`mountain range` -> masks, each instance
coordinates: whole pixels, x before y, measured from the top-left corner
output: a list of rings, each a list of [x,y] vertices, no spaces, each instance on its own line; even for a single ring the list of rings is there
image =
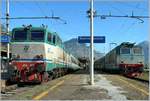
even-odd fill
[[[89,58],[90,54],[89,55],[90,47],[86,45],[88,44],[82,43],[83,44],[78,43],[78,39],[76,38],[72,38],[74,39],[71,39],[67,41],[64,42],[64,46],[67,52],[71,53],[72,54],[77,58],[81,58],[86,57],[84,58]],[[95,60],[96,60],[102,57],[104,54],[99,52],[95,50],[94,51]]]

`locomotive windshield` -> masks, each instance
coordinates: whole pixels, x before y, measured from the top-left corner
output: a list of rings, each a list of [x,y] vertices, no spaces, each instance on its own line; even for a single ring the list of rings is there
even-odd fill
[[[39,41],[43,41],[44,39],[44,31],[31,31],[31,40],[37,41],[35,40]]]
[[[13,40],[18,41],[28,40],[27,39],[27,31],[21,30],[23,31],[15,31],[14,35],[13,36]]]
[[[121,48],[121,54],[130,54],[130,48]]]
[[[134,55],[135,54],[142,54],[142,48],[133,48]]]

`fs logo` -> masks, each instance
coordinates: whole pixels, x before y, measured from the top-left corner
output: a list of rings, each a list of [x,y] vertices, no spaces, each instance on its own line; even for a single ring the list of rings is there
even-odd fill
[[[28,52],[29,48],[29,45],[25,45],[24,47],[24,51],[27,52]]]

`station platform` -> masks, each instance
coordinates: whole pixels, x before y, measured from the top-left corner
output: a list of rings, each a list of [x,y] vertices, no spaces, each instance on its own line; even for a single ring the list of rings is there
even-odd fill
[[[134,80],[115,74],[107,74],[103,73],[95,72],[94,80],[95,84],[94,85],[90,85],[89,83],[89,79],[90,77],[88,71],[82,70],[80,70],[74,73],[70,74],[69,74],[59,78],[55,79],[43,84],[30,87],[26,87],[26,90],[21,91],[20,89],[19,92],[11,96],[6,98],[6,99],[21,100],[119,100],[117,101],[124,100],[148,100],[149,98],[149,84],[147,84]]]

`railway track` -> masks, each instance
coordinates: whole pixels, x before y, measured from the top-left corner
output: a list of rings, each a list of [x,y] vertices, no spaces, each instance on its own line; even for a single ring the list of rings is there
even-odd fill
[[[11,98],[10,99],[12,98],[10,97],[18,93],[24,92],[28,90],[34,86],[35,85],[27,85],[21,86],[21,87],[16,84],[8,86],[7,85],[4,91],[1,91],[1,99],[5,99],[3,100]]]
[[[122,74],[109,73],[102,71],[100,71],[96,70],[97,73],[106,74],[107,74],[111,75],[109,74],[116,75],[128,78],[134,80],[147,84],[149,84],[149,80],[145,80],[140,78],[133,78],[121,75]]]
[[[138,78],[129,78],[131,79],[139,81],[143,83],[149,84],[149,81],[147,80],[142,79]]]
[[[1,99],[4,99],[10,96],[11,96],[16,93],[17,85],[18,84],[16,84],[7,86],[6,87],[1,89]]]
[[[147,80],[142,79],[134,77],[129,77],[122,75],[117,74],[119,75],[117,76],[122,76],[124,78],[128,78],[126,79],[128,82],[128,79],[130,83],[131,81],[129,80],[135,80],[133,81],[139,82],[145,85],[149,85],[149,81]]]

